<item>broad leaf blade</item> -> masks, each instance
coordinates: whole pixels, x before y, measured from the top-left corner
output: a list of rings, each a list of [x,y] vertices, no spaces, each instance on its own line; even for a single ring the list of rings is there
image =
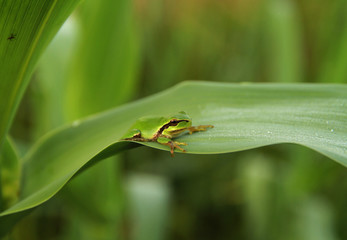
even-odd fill
[[[213,124],[215,128],[202,132],[180,137],[180,142],[186,142],[190,145],[185,147],[188,153],[210,154],[223,153],[243,150],[272,144],[285,143],[294,143],[303,145],[325,154],[341,164],[347,166],[347,85],[323,85],[297,84],[293,85],[263,84],[238,84],[195,82],[187,82],[155,95],[75,123],[60,130],[51,133],[39,141],[25,159],[23,193],[19,202],[6,211],[2,215],[13,213],[36,206],[52,196],[84,165],[91,159],[96,161],[128,147],[126,142],[117,142],[134,121],[142,116],[149,115],[165,116],[183,110],[190,114],[193,119],[193,125],[206,124]],[[167,147],[154,143],[149,143],[145,145],[167,150]]]
[[[80,0],[0,0],[0,95],[0,147],[7,132],[22,95],[28,83],[30,75],[40,54],[44,48],[49,42],[62,24]]]

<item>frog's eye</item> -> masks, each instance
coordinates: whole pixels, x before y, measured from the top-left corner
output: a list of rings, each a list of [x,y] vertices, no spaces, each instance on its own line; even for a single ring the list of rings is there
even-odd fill
[[[175,126],[181,122],[190,122],[187,120],[183,120],[173,119],[171,120],[170,121],[170,125],[171,125]]]
[[[181,120],[174,119],[169,121],[171,122],[170,123],[174,124],[178,124],[180,121]]]

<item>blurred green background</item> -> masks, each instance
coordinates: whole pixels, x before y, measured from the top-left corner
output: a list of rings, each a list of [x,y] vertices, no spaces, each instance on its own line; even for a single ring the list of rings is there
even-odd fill
[[[347,83],[347,1],[300,0],[132,0],[85,0],[67,21],[41,58],[22,102],[11,130],[11,134],[23,154],[40,136],[61,125],[163,90],[185,80],[201,80],[235,82],[306,82]],[[306,148],[285,144],[229,154],[213,155],[199,155],[177,154],[173,159],[168,152],[142,147],[103,161],[74,179],[57,195],[20,222],[10,239],[123,239],[127,240],[192,239],[248,239],[252,240],[273,239],[330,240],[347,239],[347,173],[344,167]]]

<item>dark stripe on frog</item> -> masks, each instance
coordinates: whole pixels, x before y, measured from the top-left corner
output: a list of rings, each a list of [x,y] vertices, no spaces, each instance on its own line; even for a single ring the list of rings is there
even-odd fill
[[[171,126],[176,126],[181,122],[189,122],[189,120],[183,120],[173,119],[171,120],[170,121],[170,122],[162,126],[157,132],[157,133],[154,134],[153,139],[157,139],[162,133],[163,131]]]

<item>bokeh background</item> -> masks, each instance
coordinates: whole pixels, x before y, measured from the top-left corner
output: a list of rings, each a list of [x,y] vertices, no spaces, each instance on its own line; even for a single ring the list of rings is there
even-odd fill
[[[347,83],[347,1],[299,0],[125,0],[85,0],[67,21],[41,58],[17,114],[11,133],[23,154],[44,134],[67,123],[164,90],[184,80],[201,80],[231,82],[268,82],[289,83],[307,82],[322,83]],[[173,159],[168,152],[141,147],[103,161],[74,179],[52,199],[37,209],[17,225],[13,235],[13,239],[100,239],[145,240],[238,239],[261,240],[265,239],[340,240],[347,239],[347,171],[344,167],[309,149],[294,145],[282,144],[241,152],[216,155],[200,155],[178,154]]]

